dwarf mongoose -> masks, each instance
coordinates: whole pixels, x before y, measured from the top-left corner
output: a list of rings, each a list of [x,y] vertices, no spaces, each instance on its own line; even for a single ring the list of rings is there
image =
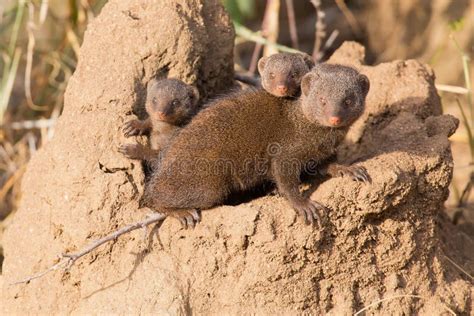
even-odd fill
[[[318,221],[320,211],[325,210],[323,205],[304,196],[299,192],[300,175],[309,164],[324,167],[324,162],[333,156],[336,147],[344,138],[350,125],[362,114],[369,87],[369,79],[354,69],[340,65],[320,64],[303,77],[301,84],[301,98],[293,99],[276,97],[261,89],[244,91],[219,99],[197,115],[176,137],[163,156],[160,167],[153,172],[142,199],[142,205],[178,218],[185,227],[193,227],[200,219],[198,210],[203,210],[222,204],[230,193],[253,187],[265,181],[275,182],[279,191],[308,224]],[[327,170],[330,175],[349,174],[355,179],[366,181],[368,177],[364,168],[356,166],[341,166],[333,163]]]
[[[122,145],[118,150],[129,158],[150,161],[157,158],[161,149],[167,146],[170,141],[180,130],[198,111],[199,92],[196,88],[176,79],[164,79],[160,80],[151,80],[148,85],[145,108],[149,116],[146,120],[132,120],[126,123],[123,129],[125,137],[150,134],[150,148],[139,144],[132,144]]]
[[[310,71],[314,66],[314,63],[310,55],[305,54],[293,53],[280,53],[261,58],[258,63],[258,68],[261,78],[262,87],[268,92],[277,97],[294,97],[299,95],[301,81],[304,75]]]

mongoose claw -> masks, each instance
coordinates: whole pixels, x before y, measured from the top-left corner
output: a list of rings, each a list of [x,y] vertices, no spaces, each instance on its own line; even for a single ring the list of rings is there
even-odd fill
[[[192,215],[190,216],[186,216],[185,218],[186,220],[187,228],[191,228],[194,229],[196,225],[196,222],[192,216]]]
[[[125,137],[128,137],[142,135],[145,133],[142,122],[137,120],[131,120],[124,124],[124,126],[122,129],[123,132]]]
[[[118,148],[118,152],[119,152],[125,156],[130,159],[139,159],[139,155],[138,154],[140,146],[136,144],[124,144],[126,145],[122,145]]]
[[[193,218],[197,223],[201,222],[201,216],[199,210],[195,209],[189,212]]]
[[[322,226],[322,222],[320,212],[328,211],[326,207],[319,203],[308,199],[308,200],[303,203],[294,206],[295,210],[297,211],[299,215],[303,217],[307,225],[311,225],[316,224],[319,228]]]
[[[365,167],[361,166],[354,165],[350,166],[341,166],[339,170],[338,171],[338,175],[342,177],[347,176],[352,178],[352,180],[365,183],[371,183],[371,179]]]
[[[371,183],[371,179],[365,167],[361,166],[351,166],[350,168],[352,172],[352,174],[351,176],[353,180],[362,182],[367,183]]]
[[[190,228],[194,229],[196,226],[201,220],[201,218],[198,210],[192,210],[188,211],[178,211],[181,213],[174,215],[179,220],[181,224],[184,229],[188,229]]]

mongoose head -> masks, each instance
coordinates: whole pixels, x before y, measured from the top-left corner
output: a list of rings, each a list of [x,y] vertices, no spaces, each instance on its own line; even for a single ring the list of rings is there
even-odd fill
[[[301,104],[303,112],[307,119],[312,122],[318,123],[324,126],[335,127],[341,127],[348,126],[361,116],[364,110],[366,97],[370,87],[369,79],[364,75],[352,68],[340,65],[328,64],[320,64],[315,67],[302,79],[301,88],[302,92],[301,99]]]
[[[175,79],[168,79],[156,80],[154,79],[149,82],[147,90],[146,106],[146,110],[153,122],[154,121],[163,121],[173,125],[179,126],[186,123],[196,114],[198,109],[199,93],[196,87],[190,86],[179,80]]]
[[[314,67],[314,63],[311,57],[307,54],[291,53],[280,53],[261,58],[258,63],[258,69],[261,76],[261,82],[264,89],[268,92],[275,96],[280,97],[296,96],[299,92],[302,77]]]

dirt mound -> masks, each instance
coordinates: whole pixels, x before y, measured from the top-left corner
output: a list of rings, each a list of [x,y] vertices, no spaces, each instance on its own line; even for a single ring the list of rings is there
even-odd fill
[[[228,18],[217,1],[161,1],[159,5],[137,0],[124,2],[116,0],[109,3],[87,32],[78,69],[68,87],[65,112],[61,119],[54,139],[32,159],[24,179],[22,206],[5,232],[5,254],[2,301],[3,313],[89,313],[152,314],[291,313],[352,313],[365,307],[387,313],[441,313],[449,308],[457,312],[472,313],[472,287],[449,260],[463,265],[468,258],[454,248],[452,228],[441,212],[452,174],[452,161],[448,137],[458,126],[456,118],[441,115],[440,101],[434,89],[434,77],[430,69],[415,61],[397,61],[372,67],[362,66],[363,48],[353,43],[346,44],[333,56],[332,61],[353,65],[369,76],[371,83],[366,114],[354,127],[339,154],[342,160],[358,161],[368,169],[374,183],[366,185],[342,179],[332,179],[322,184],[312,196],[330,208],[328,224],[320,230],[304,225],[284,199],[277,196],[267,196],[242,205],[220,207],[203,213],[203,222],[193,231],[184,231],[176,221],[165,221],[155,239],[146,244],[142,231],[136,231],[87,256],[68,272],[56,272],[25,285],[7,286],[12,282],[47,268],[62,251],[75,250],[119,227],[143,218],[147,211],[136,208],[143,189],[143,172],[139,165],[121,157],[115,148],[124,141],[119,129],[133,107],[138,108],[144,93],[143,83],[157,72],[167,72],[190,83],[196,81],[204,92],[213,94],[231,84],[233,32]],[[384,298],[384,303],[370,305]]]

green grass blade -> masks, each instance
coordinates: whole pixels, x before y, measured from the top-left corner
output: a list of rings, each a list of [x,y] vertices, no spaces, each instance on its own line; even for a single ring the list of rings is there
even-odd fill
[[[12,31],[9,45],[9,49],[8,52],[10,56],[13,56],[15,50],[19,32],[22,22],[24,13],[25,3],[26,0],[20,0],[17,8],[14,25]]]
[[[10,68],[7,79],[5,83],[0,89],[0,124],[4,124],[3,123],[4,114],[7,108],[11,95],[13,87],[14,82],[16,77],[18,66],[21,55],[21,49],[17,48],[14,53],[13,59],[11,63]]]
[[[471,127],[469,123],[469,121],[461,104],[459,100],[459,99],[456,98],[456,101],[460,110],[462,116],[463,122],[466,128],[468,136],[469,144],[471,155],[471,162],[473,162],[474,160],[474,142]]]

